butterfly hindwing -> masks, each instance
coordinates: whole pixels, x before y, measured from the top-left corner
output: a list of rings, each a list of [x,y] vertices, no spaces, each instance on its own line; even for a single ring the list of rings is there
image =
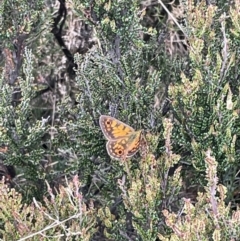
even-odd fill
[[[109,155],[114,158],[117,159],[122,159],[130,157],[137,153],[139,149],[141,136],[141,131],[136,131],[138,132],[134,132],[120,139],[114,140],[109,140],[107,143],[106,147]]]

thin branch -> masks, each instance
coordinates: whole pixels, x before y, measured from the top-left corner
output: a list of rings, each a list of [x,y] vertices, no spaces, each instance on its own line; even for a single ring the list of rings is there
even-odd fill
[[[174,22],[182,32],[185,36],[187,38],[188,38],[187,34],[185,32],[174,16],[172,14],[167,8],[161,0],[158,0],[158,3],[162,4],[161,5],[168,14],[172,19]]]
[[[37,232],[31,234],[25,237],[18,240],[19,241],[23,241],[33,237],[37,235],[42,235],[42,232],[46,231],[53,228],[70,220],[76,218],[76,219],[82,215],[79,213],[77,214],[76,214],[62,221],[55,220],[55,222],[54,222],[43,229]]]

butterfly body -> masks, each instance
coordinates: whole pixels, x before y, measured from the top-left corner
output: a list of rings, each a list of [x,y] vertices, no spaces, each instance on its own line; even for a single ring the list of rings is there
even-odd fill
[[[102,115],[101,114],[99,121],[100,126],[104,135],[108,141],[106,145],[107,150],[109,155],[114,158],[117,159],[124,159],[132,156],[139,150],[142,131],[141,130],[137,131],[136,131],[131,127],[124,123],[110,116]]]

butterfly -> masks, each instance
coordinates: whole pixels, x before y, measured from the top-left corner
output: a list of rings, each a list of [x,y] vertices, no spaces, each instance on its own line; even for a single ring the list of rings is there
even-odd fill
[[[107,153],[108,151],[109,156],[115,159],[123,159],[131,157],[139,151],[141,143],[142,130],[136,131],[133,128],[126,124],[110,116],[105,115],[101,115],[99,119],[99,123],[102,131],[104,135],[108,141],[106,145]]]

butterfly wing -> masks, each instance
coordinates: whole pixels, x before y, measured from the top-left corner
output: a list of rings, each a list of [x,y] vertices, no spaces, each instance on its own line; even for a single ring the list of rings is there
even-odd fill
[[[107,150],[109,155],[110,156],[115,159],[123,159],[128,158],[134,155],[139,150],[141,137],[141,131],[135,131],[131,133],[123,138],[114,140],[109,140],[106,145]]]
[[[123,158],[124,157],[126,146],[127,148],[125,141],[123,139],[120,139],[116,140],[109,140],[106,145],[106,148],[109,156],[115,159],[119,159],[118,160]]]
[[[130,157],[136,154],[136,151],[137,153],[139,149],[141,144],[141,139],[142,131],[140,130],[138,131],[136,131],[132,133],[129,137],[128,143],[127,146],[127,152],[126,157]]]
[[[126,124],[110,116],[105,115],[101,115],[99,119],[99,123],[102,131],[105,137],[109,140],[113,140],[120,139],[128,135],[133,132],[134,132],[134,129]]]

